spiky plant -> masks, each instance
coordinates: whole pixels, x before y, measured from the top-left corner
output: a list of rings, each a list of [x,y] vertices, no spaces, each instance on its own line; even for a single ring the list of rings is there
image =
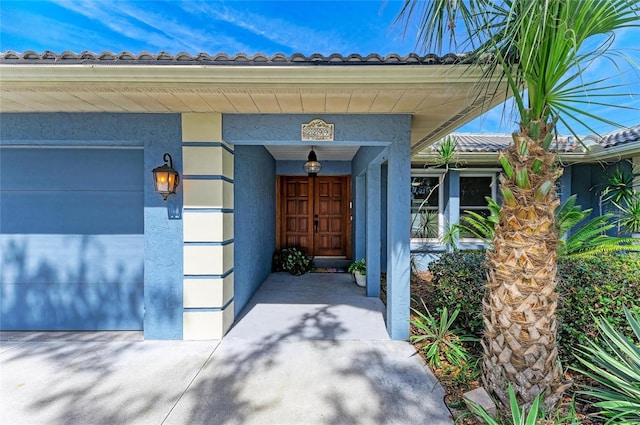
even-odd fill
[[[554,186],[562,171],[551,148],[557,121],[564,123],[574,135],[572,125],[575,121],[595,132],[585,121],[585,117],[608,121],[589,112],[579,104],[587,104],[619,87],[586,80],[583,71],[598,58],[610,58],[615,67],[620,57],[609,54],[615,30],[639,26],[639,0],[434,0],[426,2],[406,0],[403,13],[408,16],[419,13],[419,36],[425,48],[435,47],[437,54],[446,42],[455,41],[456,26],[462,25],[470,41],[461,51],[471,48],[472,52],[462,66],[474,63],[484,66],[484,77],[478,84],[481,90],[478,98],[497,96],[500,91],[488,85],[500,74],[509,87],[517,108],[519,124],[511,145],[499,158],[503,167],[500,186],[503,202],[488,262],[488,290],[484,302],[485,337],[484,341],[483,384],[506,407],[509,403],[508,386],[512,383],[519,404],[531,405],[539,395],[544,393],[544,404],[552,408],[568,385],[563,382],[556,341],[557,272],[556,267],[558,234],[553,211],[559,206]],[[584,48],[586,42],[596,42],[595,48]]]
[[[602,410],[603,416],[607,418],[607,423],[634,424],[640,423],[640,315],[634,313],[625,307],[624,310],[627,321],[633,332],[633,336],[627,337],[618,330],[605,318],[598,319],[597,324],[601,334],[597,341],[589,341],[588,345],[582,346],[578,359],[584,368],[578,370],[601,385],[594,387],[589,387],[582,392],[599,400],[594,405]]]

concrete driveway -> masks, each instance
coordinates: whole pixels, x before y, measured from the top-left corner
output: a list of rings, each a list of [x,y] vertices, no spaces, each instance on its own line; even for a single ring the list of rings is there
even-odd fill
[[[408,343],[389,339],[384,326],[384,307],[379,299],[364,297],[364,290],[351,283],[347,274],[309,274],[298,278],[279,273],[271,275],[255,295],[243,316],[222,341],[143,341],[141,333],[113,332],[87,333],[34,333],[0,332],[0,424],[408,424],[452,424],[449,413],[443,402],[444,391]]]

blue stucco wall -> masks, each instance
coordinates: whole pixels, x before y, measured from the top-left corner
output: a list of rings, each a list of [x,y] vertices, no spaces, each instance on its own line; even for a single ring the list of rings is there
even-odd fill
[[[61,300],[86,299],[85,314],[94,313],[94,319],[88,320],[70,314],[64,327],[70,329],[104,329],[127,328],[130,317],[136,317],[139,329],[142,315],[146,338],[182,338],[182,220],[168,220],[166,204],[153,192],[151,169],[162,164],[162,153],[172,153],[175,168],[181,172],[181,137],[180,116],[175,114],[36,113],[32,114],[1,114],[0,146],[55,146],[65,152],[71,146],[83,155],[83,160],[67,160],[66,164],[75,164],[73,174],[65,174],[64,191],[76,184],[87,185],[94,172],[97,177],[92,184],[109,186],[122,177],[117,175],[128,161],[134,161],[130,172],[138,176],[128,182],[134,185],[137,198],[117,205],[106,202],[91,191],[79,201],[64,200],[70,195],[63,193],[58,198],[63,217],[56,222],[37,217],[44,217],[35,205],[29,208],[24,223],[15,222],[16,231],[24,232],[26,226],[40,240],[37,252],[55,252],[55,258],[35,266],[38,274],[21,278],[30,284],[65,281],[53,294],[44,295]],[[95,280],[110,286],[108,290],[136,281],[138,289],[117,295],[111,307],[99,293],[79,295],[77,281]],[[130,311],[137,302],[143,291],[145,310],[132,315]],[[45,165],[46,159],[31,158],[28,165]],[[100,307],[110,315],[109,320],[100,318]],[[23,249],[15,245],[11,251],[19,257]],[[3,238],[7,237],[9,229],[4,224],[1,228]],[[171,202],[181,205],[181,192]],[[3,262],[7,261],[7,251],[3,249]],[[3,295],[3,313],[7,298]],[[113,155],[122,149],[122,156]],[[91,150],[97,147],[109,149]],[[25,314],[37,314],[32,310]],[[90,278],[95,274],[103,277]],[[6,207],[12,209],[10,201]]]
[[[322,165],[322,169],[318,175],[324,176],[333,175],[351,175],[351,161],[323,161],[321,157],[319,159]],[[276,161],[276,175],[306,175],[303,169],[304,161],[279,160],[281,161]]]
[[[381,271],[386,271],[387,263],[386,253],[387,247],[387,211],[386,207],[387,193],[387,165],[381,165],[380,188],[381,195],[380,216],[380,250],[381,254],[380,259],[380,265]],[[352,175],[365,175],[369,164],[386,160],[385,153],[385,147],[371,146],[363,146],[358,151],[354,157],[352,163]],[[354,222],[352,226],[352,240],[356,241],[356,228],[359,220],[367,220],[363,217],[353,216]],[[352,255],[354,259],[363,257],[364,253],[358,254],[357,243],[352,243]],[[359,206],[358,202],[366,202],[366,197],[364,195],[360,198],[353,196],[354,212]],[[356,194],[356,179],[352,179],[352,193]]]
[[[235,317],[239,315],[251,297],[271,272],[271,260],[275,249],[276,231],[276,162],[263,146],[235,146],[234,153],[234,268],[234,299]]]
[[[224,114],[223,140],[236,145],[243,144],[294,144],[298,145],[305,144],[312,145],[312,142],[301,142],[301,124],[309,122],[313,119],[319,118],[335,125],[334,141],[325,143],[349,145],[373,145],[377,143],[383,146],[390,143],[403,140],[410,125],[410,115],[382,115],[370,114],[366,115],[296,114],[289,115],[259,114]]]
[[[571,194],[578,194],[576,203],[585,209],[592,208],[593,210],[591,217],[595,217],[600,214],[600,197],[603,190],[607,184],[607,173],[613,173],[617,167],[629,173],[633,167],[630,161],[623,160],[612,164],[582,164],[574,165],[565,169],[564,173],[571,172]],[[603,213],[608,210],[609,206],[603,206]]]
[[[183,333],[183,221],[179,219],[168,219],[168,207],[181,212],[182,206],[182,184],[179,185],[176,195],[170,196],[166,202],[153,189],[152,169],[163,164],[163,153],[169,153],[173,159],[173,167],[182,175],[182,144],[181,118],[179,114],[154,114],[141,117],[134,115],[128,119],[127,126],[143,126],[150,132],[144,139],[144,195],[145,263],[144,294],[145,304],[144,335],[145,339],[182,339]]]

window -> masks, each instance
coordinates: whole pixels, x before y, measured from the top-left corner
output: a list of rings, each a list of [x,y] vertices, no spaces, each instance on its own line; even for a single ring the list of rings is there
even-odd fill
[[[442,178],[438,175],[413,175],[411,181],[411,238],[428,239],[435,239],[440,237],[440,226],[441,184]]]
[[[495,173],[485,174],[464,174],[460,176],[460,222],[464,224],[463,217],[469,215],[466,211],[472,211],[487,217],[490,212],[485,197],[490,197],[496,200],[496,185],[495,183],[496,177]],[[471,234],[462,231],[459,238],[472,238]]]

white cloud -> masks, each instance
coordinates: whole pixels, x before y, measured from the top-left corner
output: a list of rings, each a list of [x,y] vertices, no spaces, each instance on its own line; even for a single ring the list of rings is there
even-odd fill
[[[326,53],[348,50],[349,43],[344,41],[336,31],[319,30],[310,26],[306,26],[279,18],[267,16],[252,12],[241,6],[243,2],[237,2],[232,5],[225,2],[187,1],[181,3],[181,8],[190,13],[201,13],[213,19],[236,27],[266,40],[271,43],[287,47],[292,51],[308,54],[317,52]]]
[[[86,1],[80,2],[69,0],[56,0],[56,4],[66,9],[84,16],[118,34],[132,40],[140,41],[151,47],[158,49],[166,49],[177,44],[182,45],[182,43],[176,41],[154,30],[145,29],[140,26],[138,21],[125,14],[117,7],[121,2],[114,2]]]
[[[69,50],[78,53],[85,50],[90,50],[90,45],[100,45],[102,50],[109,49],[114,45],[114,41],[109,37],[90,28],[85,28],[72,22],[57,20],[53,18],[29,12],[25,12],[8,14],[3,11],[2,32],[4,36],[10,35],[18,40],[18,44],[4,47],[16,50],[35,50],[39,52],[46,50],[53,50],[58,52]]]

